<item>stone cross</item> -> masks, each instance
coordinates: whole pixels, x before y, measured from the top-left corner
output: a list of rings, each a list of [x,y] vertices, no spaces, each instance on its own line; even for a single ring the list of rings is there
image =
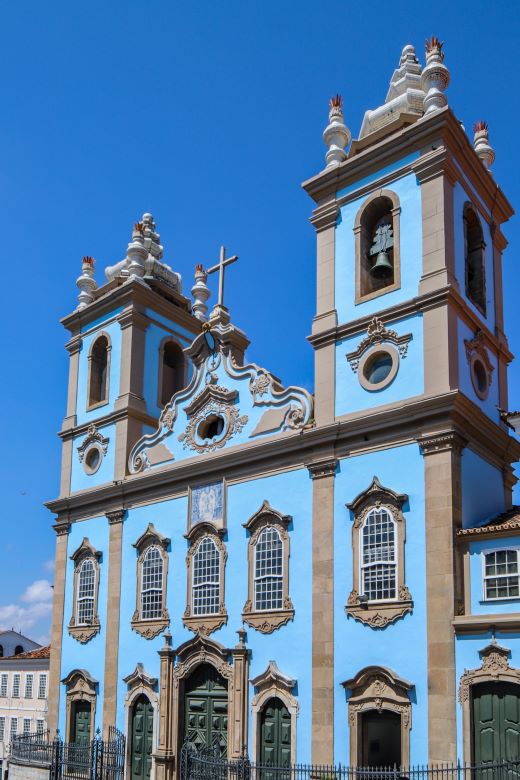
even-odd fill
[[[207,270],[207,274],[211,274],[217,271],[219,272],[219,285],[217,306],[224,307],[224,275],[226,266],[238,260],[238,256],[233,256],[226,259],[225,252],[225,247],[221,245],[220,254],[220,258],[219,262],[211,268]]]

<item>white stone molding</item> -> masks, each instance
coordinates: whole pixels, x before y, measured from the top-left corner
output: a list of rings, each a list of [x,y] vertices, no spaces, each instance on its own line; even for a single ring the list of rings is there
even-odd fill
[[[226,534],[224,529],[217,529],[209,522],[200,522],[191,527],[186,536],[189,542],[189,548],[186,556],[187,578],[187,589],[186,606],[183,618],[183,624],[190,630],[202,635],[207,635],[220,628],[227,623],[228,616],[225,604],[225,570],[227,558],[227,549],[222,537]],[[202,541],[209,537],[216,546],[219,556],[219,606],[217,613],[205,614],[193,614],[192,607],[194,557]]]
[[[269,700],[276,698],[280,700],[287,709],[291,717],[291,763],[295,765],[297,754],[296,748],[297,726],[297,719],[300,708],[299,703],[294,693],[296,685],[296,680],[291,678],[280,671],[275,661],[271,660],[265,671],[250,681],[256,692],[251,702],[252,722],[252,761],[260,761],[259,749],[261,744],[261,718],[262,712]]]
[[[351,132],[345,124],[342,106],[342,99],[341,95],[336,95],[330,99],[329,123],[323,133],[323,138],[324,142],[327,147],[326,158],[327,168],[333,167],[344,161],[348,157],[345,148],[350,144],[351,138]]]
[[[68,633],[77,641],[83,644],[87,643],[91,639],[100,632],[100,624],[98,610],[98,600],[100,577],[100,569],[99,562],[103,554],[94,548],[87,537],[84,537],[79,547],[71,554],[70,558],[74,563],[73,586],[73,599],[72,614],[68,626]],[[83,563],[87,559],[92,561],[95,579],[94,586],[94,595],[93,618],[91,623],[87,624],[82,624],[78,622],[77,608],[77,602],[80,570]]]
[[[167,606],[167,580],[169,559],[168,550],[170,539],[165,537],[156,530],[152,523],[149,523],[145,531],[132,546],[136,549],[138,556],[136,566],[136,605],[131,622],[131,626],[134,631],[146,639],[153,639],[167,627],[170,621]],[[163,563],[162,578],[162,616],[148,619],[143,618],[141,612],[141,602],[142,570],[146,554],[151,546],[158,548]]]
[[[207,284],[207,280],[208,274],[203,268],[202,264],[197,264],[195,272],[195,282],[191,289],[191,293],[193,297],[194,301],[192,305],[192,309],[194,316],[202,322],[206,322],[208,318],[207,313],[208,309],[207,302],[211,294],[211,292]]]
[[[74,701],[86,701],[90,703],[91,709],[91,731],[90,738],[94,739],[98,685],[98,681],[93,678],[87,670],[77,668],[73,670],[64,678],[60,681],[66,686],[66,716],[65,741],[72,741],[71,729],[72,727],[72,713]]]
[[[487,170],[489,170],[495,159],[496,155],[489,142],[489,130],[488,125],[484,120],[480,120],[475,123],[473,128],[474,134],[474,148],[477,155],[480,159]]]
[[[443,44],[438,38],[434,36],[426,40],[426,65],[422,72],[421,83],[425,93],[424,102],[424,106],[425,116],[446,106],[448,101],[444,93],[448,86],[450,81],[450,74],[448,69],[444,63],[444,54],[442,50]]]
[[[123,682],[127,685],[127,691],[124,704],[125,712],[125,734],[127,735],[126,746],[126,766],[131,767],[132,737],[132,713],[134,704],[139,697],[143,694],[150,702],[153,709],[153,724],[152,743],[154,747],[154,754],[157,742],[159,715],[159,696],[157,692],[158,684],[158,679],[147,674],[141,663],[137,663],[135,670],[129,675],[123,678]],[[152,771],[150,780],[154,780],[156,775],[155,768],[155,761],[152,754]]]
[[[76,284],[80,291],[78,296],[79,304],[75,311],[79,311],[85,308],[94,301],[95,297],[94,293],[98,287],[97,283],[93,277],[94,276],[95,260],[89,256],[84,256],[82,262],[82,275],[77,279]]]
[[[102,435],[94,423],[91,423],[88,428],[87,433],[80,446],[77,447],[78,455],[80,463],[85,463],[87,454],[91,449],[96,448],[100,454],[99,464],[95,470],[97,470],[108,449],[109,442],[109,438]],[[87,473],[94,473],[93,471]]]

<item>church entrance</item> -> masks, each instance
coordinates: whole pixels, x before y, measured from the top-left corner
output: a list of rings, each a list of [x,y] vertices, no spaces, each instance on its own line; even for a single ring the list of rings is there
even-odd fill
[[[70,728],[70,738],[71,742],[81,745],[89,745],[91,738],[91,706],[90,702],[82,700],[77,700],[72,703],[72,714]]]
[[[228,693],[226,680],[210,664],[200,664],[186,680],[184,688],[184,737],[199,751],[205,748],[215,748],[220,756],[227,757],[228,729]]]
[[[401,714],[383,709],[380,713],[376,710],[368,710],[362,714],[361,733],[361,766],[370,767],[388,767],[401,766]]]
[[[520,686],[504,682],[490,682],[473,686],[473,760],[475,764],[518,758],[520,754]]]
[[[284,767],[290,766],[291,762],[291,716],[284,704],[277,698],[272,698],[266,704],[261,713],[260,733],[260,752],[259,761],[263,766]]]
[[[148,698],[144,695],[140,695],[136,700],[132,708],[131,715],[131,728],[130,732],[131,742],[131,754],[130,758],[131,774],[130,776],[131,780],[146,780],[151,777],[153,741],[153,708]]]

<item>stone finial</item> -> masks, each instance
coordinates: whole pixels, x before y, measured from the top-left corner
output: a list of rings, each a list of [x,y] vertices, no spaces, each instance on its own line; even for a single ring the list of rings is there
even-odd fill
[[[132,234],[132,239],[127,248],[128,268],[128,274],[130,278],[143,277],[145,274],[145,262],[148,256],[148,252],[145,246],[144,239],[144,226],[143,222],[136,222]]]
[[[327,149],[326,156],[327,168],[332,167],[344,161],[347,157],[345,149],[349,144],[351,140],[351,133],[345,124],[342,106],[342,97],[338,94],[330,99],[329,124],[323,132],[323,138]]]
[[[442,48],[444,44],[436,36],[431,36],[431,38],[426,40],[426,65],[422,73],[421,82],[423,90],[426,94],[424,100],[424,110],[426,115],[447,106],[447,99],[444,93],[448,86],[450,81],[450,76],[449,71],[444,62],[444,55]]]
[[[484,121],[480,120],[474,124],[473,130],[474,132],[474,148],[476,153],[481,160],[486,169],[489,170],[495,159],[495,152],[489,143],[489,137],[488,124]]]
[[[208,307],[206,303],[211,294],[207,284],[207,272],[203,270],[202,264],[197,264],[195,271],[195,283],[191,289],[191,293],[194,299],[192,309],[195,317],[202,322],[206,322]]]
[[[91,303],[94,299],[93,293],[97,288],[97,284],[94,278],[93,279],[95,262],[93,257],[85,256],[82,261],[82,275],[77,279],[76,284],[80,291],[78,296],[79,304],[76,310],[78,311],[83,309]]]

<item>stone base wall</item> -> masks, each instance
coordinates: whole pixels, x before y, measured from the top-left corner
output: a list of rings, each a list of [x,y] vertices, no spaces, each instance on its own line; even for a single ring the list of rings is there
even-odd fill
[[[9,760],[8,767],[8,776],[9,780],[49,780],[50,776],[50,771],[49,767],[24,764],[19,762],[15,763]]]

